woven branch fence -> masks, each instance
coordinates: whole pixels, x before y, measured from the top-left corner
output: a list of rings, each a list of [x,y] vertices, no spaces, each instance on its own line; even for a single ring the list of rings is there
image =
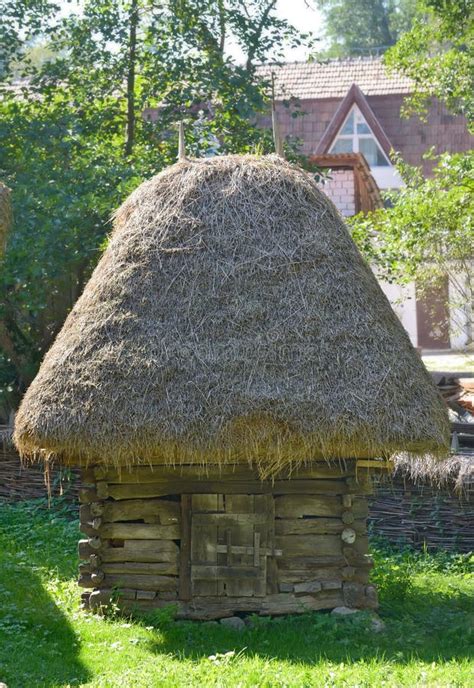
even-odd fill
[[[474,503],[472,492],[457,494],[446,487],[438,487],[423,483],[416,483],[407,478],[403,479],[398,478],[389,483],[378,486],[369,505],[369,532],[375,535],[383,536],[394,543],[403,545],[407,544],[416,548],[443,549],[451,551],[465,552],[474,551]]]
[[[18,455],[13,449],[5,448],[1,450],[0,463],[0,500],[16,501],[48,497],[48,488],[43,465],[22,466]],[[71,469],[58,469],[52,468],[50,474],[49,479],[51,495],[55,497],[63,495],[75,505],[77,502],[80,484],[79,472]]]

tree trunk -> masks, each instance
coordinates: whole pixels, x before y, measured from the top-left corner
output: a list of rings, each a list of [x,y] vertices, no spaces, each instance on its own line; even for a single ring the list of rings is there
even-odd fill
[[[135,139],[135,86],[136,64],[137,30],[139,16],[138,15],[138,0],[132,0],[130,8],[129,23],[129,38],[128,61],[127,84],[127,121],[126,134],[125,155],[128,156],[132,155]]]

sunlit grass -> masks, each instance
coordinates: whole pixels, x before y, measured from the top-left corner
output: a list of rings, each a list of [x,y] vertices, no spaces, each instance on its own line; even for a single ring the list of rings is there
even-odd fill
[[[258,619],[241,634],[212,623],[176,622],[162,613],[138,622],[118,617],[104,618],[80,611],[80,591],[76,585],[76,543],[79,536],[77,521],[69,519],[67,509],[57,505],[49,512],[41,502],[0,506],[0,679],[11,688],[84,686],[113,688],[191,686],[216,687],[355,686],[473,686],[473,584],[470,557],[391,550],[379,542],[373,543],[377,565],[375,579],[379,586],[381,601],[380,615],[387,626],[383,633],[373,633],[369,613],[340,619],[321,613],[272,620]]]

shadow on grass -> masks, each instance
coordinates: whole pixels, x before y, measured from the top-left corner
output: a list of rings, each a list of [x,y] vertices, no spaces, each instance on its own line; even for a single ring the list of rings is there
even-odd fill
[[[163,641],[151,643],[150,650],[156,653],[196,659],[231,650],[238,652],[245,648],[245,655],[311,665],[323,661],[338,663],[368,662],[374,660],[407,664],[414,661],[442,663],[472,659],[473,648],[465,636],[472,620],[473,602],[466,594],[439,594],[423,589],[414,588],[403,601],[393,605],[382,606],[379,612],[386,626],[383,632],[374,632],[370,612],[346,617],[336,617],[323,612],[273,619],[254,618],[248,628],[240,633],[216,624],[197,622],[176,622],[162,625],[157,619]]]
[[[10,688],[47,688],[55,686],[81,684],[88,680],[89,674],[78,657],[80,646],[79,641],[66,616],[45,588],[38,572],[48,570],[50,556],[47,544],[30,547],[17,534],[15,525],[18,521],[18,514],[14,514],[16,520],[12,517],[13,509],[0,505],[0,511],[3,507],[0,531],[0,678]],[[59,566],[51,568],[52,578],[60,584],[67,576],[66,570],[61,572],[61,564],[68,565],[65,559],[58,562]],[[54,523],[50,535],[54,538]],[[32,540],[34,529],[32,524]]]

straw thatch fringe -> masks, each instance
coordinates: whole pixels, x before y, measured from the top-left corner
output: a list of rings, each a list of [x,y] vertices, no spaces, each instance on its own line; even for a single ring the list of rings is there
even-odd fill
[[[460,494],[467,494],[474,489],[474,450],[469,453],[467,449],[464,454],[455,454],[442,461],[438,461],[431,457],[427,457],[424,461],[402,454],[394,456],[394,466],[393,479],[406,477],[416,483],[429,483],[438,487],[447,487]]]
[[[52,453],[69,464],[95,462],[117,465],[151,462],[157,455],[170,463],[252,461],[268,476],[285,464],[320,459],[386,456],[403,450],[418,456],[445,454],[448,446],[449,426],[446,411],[434,385],[372,273],[359,254],[333,204],[320,192],[311,176],[278,157],[230,156],[205,160],[180,162],[139,187],[117,212],[110,244],[28,391],[17,415],[15,441],[22,454],[33,458]]]

